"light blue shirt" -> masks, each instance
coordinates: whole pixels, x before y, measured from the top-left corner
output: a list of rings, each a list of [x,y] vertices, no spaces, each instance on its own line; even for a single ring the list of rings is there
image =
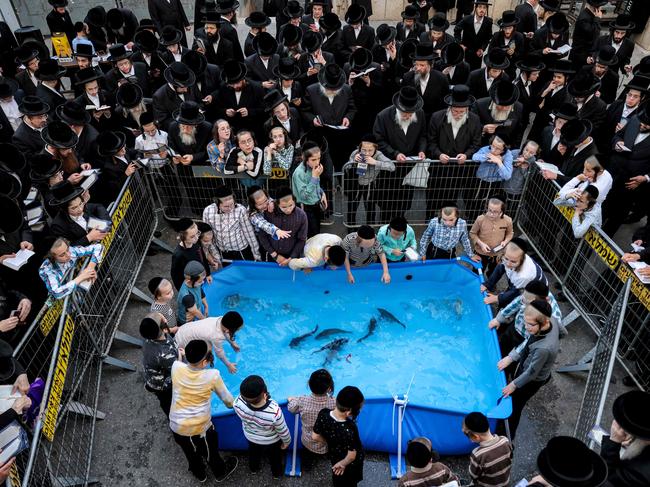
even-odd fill
[[[475,153],[471,160],[473,160],[481,163],[477,171],[476,176],[480,179],[486,182],[508,181],[512,175],[513,165],[513,154],[509,151],[505,151],[502,157],[503,163],[501,166],[487,161],[487,157],[491,150],[491,146],[485,146]]]

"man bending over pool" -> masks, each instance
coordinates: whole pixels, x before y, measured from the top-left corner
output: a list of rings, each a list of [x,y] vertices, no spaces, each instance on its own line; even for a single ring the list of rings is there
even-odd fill
[[[325,233],[321,233],[313,236],[306,241],[304,248],[304,257],[290,260],[289,267],[293,270],[297,270],[301,269],[306,272],[310,272],[312,268],[318,267],[326,265],[333,269],[344,264],[346,256],[345,250],[341,246],[342,239],[337,235]]]

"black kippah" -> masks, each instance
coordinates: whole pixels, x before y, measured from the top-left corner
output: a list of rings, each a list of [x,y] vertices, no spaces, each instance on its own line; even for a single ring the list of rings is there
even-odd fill
[[[485,433],[489,431],[489,423],[487,417],[483,413],[477,412],[473,412],[465,416],[464,422],[467,429],[473,432],[478,434]]]

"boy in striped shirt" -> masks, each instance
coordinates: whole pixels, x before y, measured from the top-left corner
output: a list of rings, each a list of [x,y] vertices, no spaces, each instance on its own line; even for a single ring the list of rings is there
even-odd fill
[[[463,433],[472,441],[480,445],[471,452],[469,471],[472,481],[472,485],[478,487],[507,487],[510,483],[510,474],[512,463],[512,448],[509,440],[505,437],[494,435],[490,432],[488,418],[480,412],[472,412],[465,417],[462,425]]]
[[[242,382],[240,388],[240,394],[234,402],[234,411],[241,419],[244,434],[249,444],[249,466],[252,473],[257,473],[260,469],[262,454],[266,454],[269,459],[272,474],[274,479],[278,479],[283,475],[282,453],[289,445],[291,441],[291,436],[280,407],[277,402],[271,399],[264,381],[260,376],[250,375]]]

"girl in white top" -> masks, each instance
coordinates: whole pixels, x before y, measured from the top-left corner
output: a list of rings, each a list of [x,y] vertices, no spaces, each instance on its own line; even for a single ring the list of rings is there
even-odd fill
[[[598,189],[598,197],[597,202],[602,204],[611,188],[613,181],[611,174],[606,170],[603,167],[595,156],[591,156],[585,160],[584,165],[583,173],[573,178],[560,189],[559,195],[561,200],[577,200],[580,194],[584,191],[587,186],[592,185]]]
[[[577,239],[582,238],[587,232],[591,226],[601,226],[602,222],[602,216],[601,205],[598,201],[598,189],[593,185],[589,185],[581,193],[578,197],[574,213],[571,222],[574,235]]]

